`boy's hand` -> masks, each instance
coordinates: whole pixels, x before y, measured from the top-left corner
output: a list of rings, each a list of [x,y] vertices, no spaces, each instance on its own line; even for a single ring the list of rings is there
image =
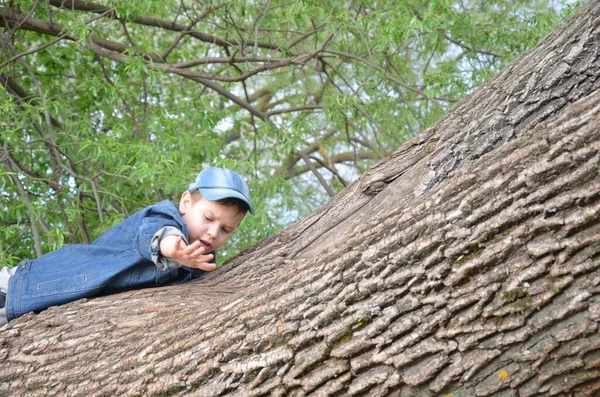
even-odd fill
[[[216,269],[216,264],[212,263],[207,263],[215,257],[211,254],[206,254],[204,247],[201,247],[200,242],[196,241],[189,245],[186,245],[183,239],[178,236],[167,236],[160,241],[160,251],[162,255],[172,259],[181,264],[192,268],[196,268],[207,271],[212,271]]]

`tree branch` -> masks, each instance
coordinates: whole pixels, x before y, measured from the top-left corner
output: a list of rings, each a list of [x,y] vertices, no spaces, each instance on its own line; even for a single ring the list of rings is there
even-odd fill
[[[43,45],[36,47],[32,49],[15,55],[6,61],[0,64],[0,69],[9,64],[25,56],[38,52],[58,43],[64,39],[68,35],[64,34],[57,38]],[[2,38],[2,32],[0,32],[0,38]]]
[[[239,46],[248,46],[249,41],[243,41],[233,42],[211,35],[196,31],[187,32],[187,26],[181,25],[174,22],[148,17],[126,17],[123,18],[136,24],[154,27],[176,32],[183,32],[203,42],[224,47]],[[84,11],[93,13],[104,14],[108,17],[114,19],[119,19],[114,9],[86,1],[78,0],[49,0],[50,4],[58,8],[73,11]],[[280,46],[262,42],[256,43],[258,47],[273,50],[279,50]],[[250,42],[251,45],[255,43]]]
[[[396,78],[392,76],[384,69],[380,66],[369,61],[363,58],[349,53],[331,49],[324,49],[322,53],[327,53],[338,56],[344,58],[355,60],[366,65],[370,68],[377,70],[385,77],[389,80],[402,87],[409,91],[413,92],[424,98],[428,98],[428,96],[422,91],[416,88],[406,84],[402,82]],[[457,102],[457,100],[452,98],[440,97],[430,98],[451,103]]]
[[[289,107],[291,108],[273,110],[267,113],[267,116],[270,117],[274,115],[283,114],[287,113],[298,112],[306,110],[314,110],[318,111],[323,109],[323,107],[319,105],[304,105],[306,106]]]
[[[313,173],[319,182],[324,188],[329,196],[330,197],[334,197],[335,193],[333,190],[325,180],[311,161],[309,157],[302,151],[296,151],[299,157],[301,157],[304,161],[309,170]]]
[[[35,250],[38,257],[43,255],[40,232],[38,226],[37,218],[30,199],[28,194],[22,183],[15,172],[9,158],[8,158],[2,162],[5,167],[10,174],[11,178],[18,190],[21,197],[27,208],[29,214],[30,220],[34,241]]]

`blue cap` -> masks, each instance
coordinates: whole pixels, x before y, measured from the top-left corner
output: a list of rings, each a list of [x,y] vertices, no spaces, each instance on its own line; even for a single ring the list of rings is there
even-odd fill
[[[188,190],[191,191],[198,189],[204,198],[214,201],[226,198],[236,198],[244,202],[248,205],[250,213],[254,216],[254,210],[252,205],[248,186],[236,172],[225,168],[215,167],[209,167],[198,174],[195,182],[191,183]]]

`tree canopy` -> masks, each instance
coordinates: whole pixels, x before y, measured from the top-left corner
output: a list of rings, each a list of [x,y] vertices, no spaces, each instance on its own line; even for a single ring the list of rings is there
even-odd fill
[[[361,174],[366,168],[439,119],[456,101],[475,90],[516,56],[528,49],[578,7],[573,1],[518,0],[509,2],[497,0],[316,1],[280,2],[141,0],[114,1],[40,0],[0,2],[0,159],[4,167],[0,169],[0,263],[14,265],[21,257],[39,255],[68,243],[89,242],[133,211],[161,199],[175,199],[203,166],[227,165],[247,177],[258,210],[256,217],[249,217],[224,253],[224,257],[305,216]]]

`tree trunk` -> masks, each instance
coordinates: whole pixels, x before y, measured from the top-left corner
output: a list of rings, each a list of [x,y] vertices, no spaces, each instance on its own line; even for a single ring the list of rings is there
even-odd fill
[[[467,99],[461,102],[442,120],[376,166],[310,217],[257,245],[202,280],[175,287],[140,290],[73,303],[16,319],[0,332],[0,393],[14,395],[277,395],[514,396],[600,396],[600,131],[599,53],[600,49],[600,1],[592,1],[569,21]]]

